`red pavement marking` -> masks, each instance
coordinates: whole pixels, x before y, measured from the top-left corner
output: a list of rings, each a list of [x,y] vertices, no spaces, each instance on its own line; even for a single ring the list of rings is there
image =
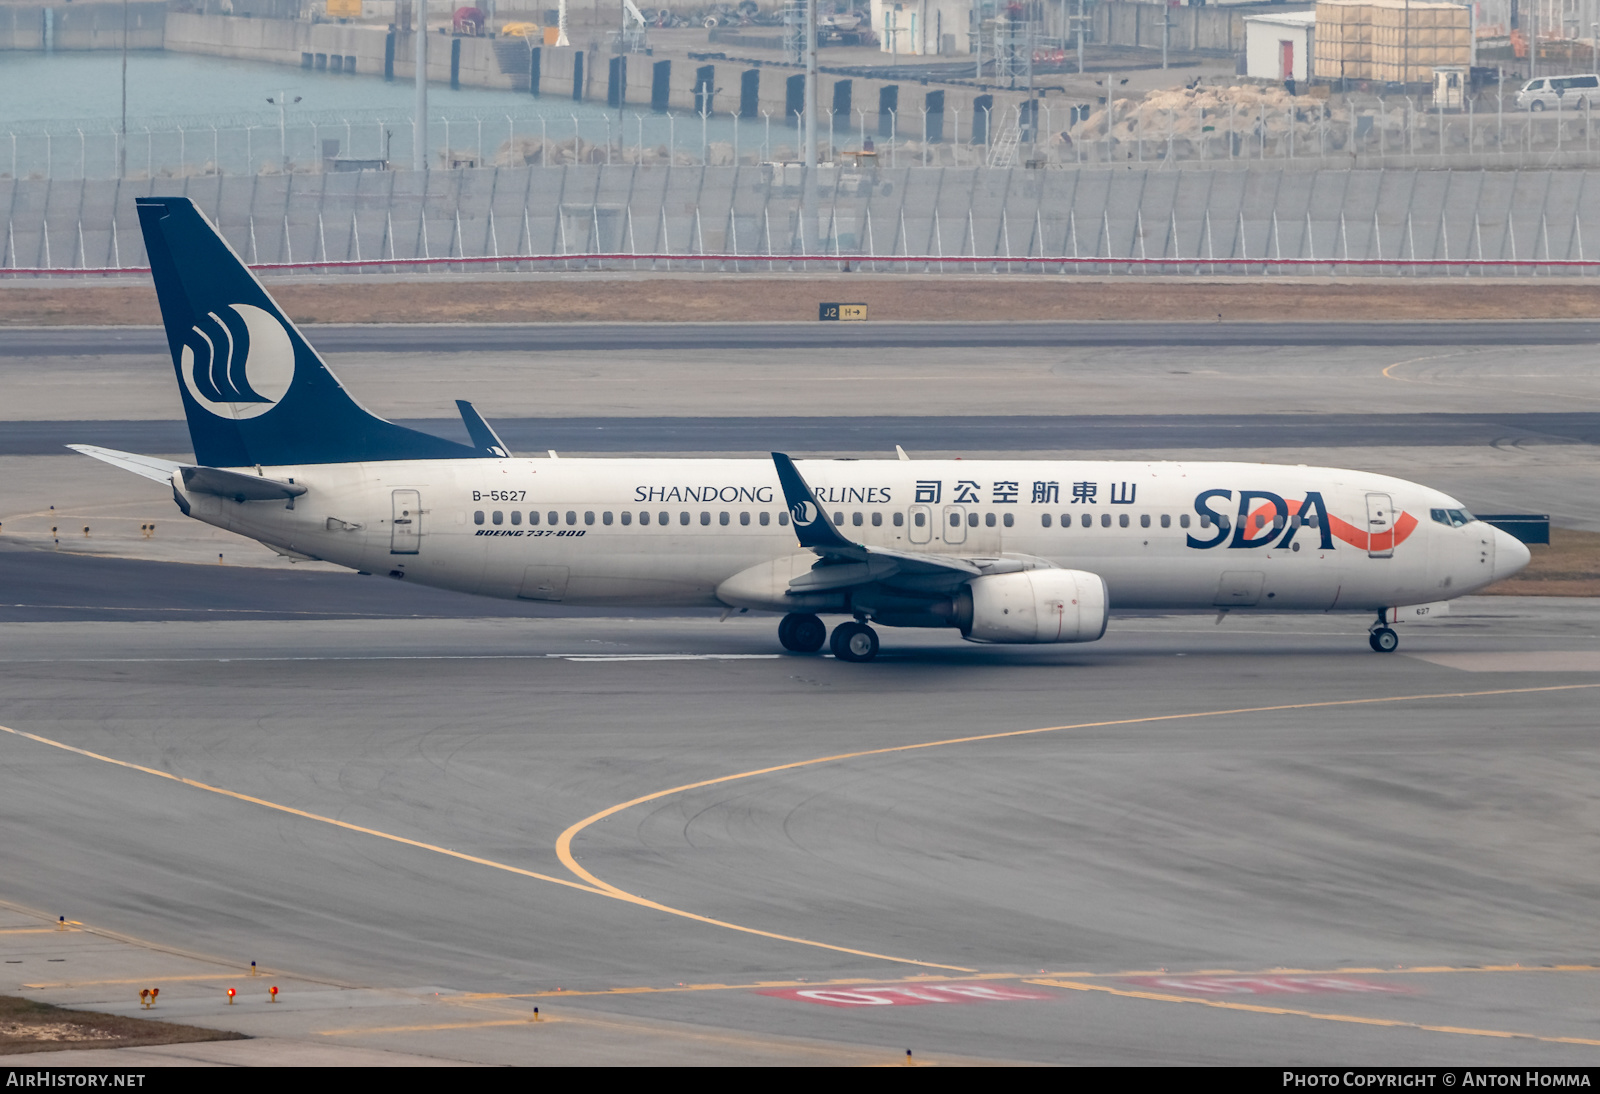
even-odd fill
[[[1260,975],[1256,976],[1169,976],[1129,978],[1126,982],[1142,986],[1203,995],[1242,995],[1344,993],[1409,993],[1414,990],[1404,986],[1323,975]]]
[[[866,986],[829,987],[763,990],[757,994],[836,1007],[907,1006],[934,1004],[1048,1000],[1055,995],[1005,985],[964,983],[939,983]]]

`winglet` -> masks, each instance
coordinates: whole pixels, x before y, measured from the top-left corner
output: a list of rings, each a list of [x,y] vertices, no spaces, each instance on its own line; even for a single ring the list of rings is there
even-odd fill
[[[455,400],[456,404],[474,445],[490,456],[508,457],[511,453],[494,430],[476,410],[470,402],[465,400]]]
[[[842,536],[829,520],[791,459],[785,454],[773,451],[772,455],[800,546],[815,549],[856,548],[856,544]]]

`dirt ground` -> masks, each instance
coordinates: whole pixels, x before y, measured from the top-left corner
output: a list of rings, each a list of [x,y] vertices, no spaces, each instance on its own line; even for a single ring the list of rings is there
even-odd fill
[[[1552,527],[1550,545],[1530,545],[1531,563],[1521,574],[1483,589],[1483,595],[1594,597],[1600,594],[1600,534]]]
[[[332,278],[268,278],[269,289],[292,319],[305,323],[672,321],[815,321],[822,302],[866,303],[871,320],[1282,320],[1286,318],[1404,320],[1600,318],[1600,284],[1550,279],[1499,281],[1380,279],[1100,279],[1040,276],[882,276],[863,273],[783,276],[662,273],[645,276],[574,274],[407,280],[349,275]],[[127,325],[160,323],[153,287],[144,279],[113,284],[0,282],[0,325]]]
[[[0,996],[0,1054],[30,1053],[77,1048],[115,1048],[243,1039],[241,1034],[144,1019],[65,1009],[17,997]]]

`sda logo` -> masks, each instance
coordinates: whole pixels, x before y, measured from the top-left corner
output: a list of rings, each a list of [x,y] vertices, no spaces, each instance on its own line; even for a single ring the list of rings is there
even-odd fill
[[[807,499],[795,503],[791,508],[791,513],[796,527],[805,527],[814,523],[818,515],[818,511],[815,505]]]
[[[213,312],[191,329],[193,337],[183,346],[180,371],[188,393],[200,406],[216,416],[238,420],[257,417],[271,410],[285,396],[294,378],[295,358],[293,346],[285,327],[266,310],[247,304],[230,305],[231,314],[224,318]]]

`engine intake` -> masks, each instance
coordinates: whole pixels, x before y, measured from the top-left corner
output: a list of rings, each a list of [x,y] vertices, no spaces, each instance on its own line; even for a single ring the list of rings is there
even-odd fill
[[[1099,575],[1085,571],[1049,569],[979,577],[967,584],[955,597],[955,616],[964,638],[992,643],[1051,643],[1096,641],[1104,635],[1108,619],[1108,596],[1105,583]]]

